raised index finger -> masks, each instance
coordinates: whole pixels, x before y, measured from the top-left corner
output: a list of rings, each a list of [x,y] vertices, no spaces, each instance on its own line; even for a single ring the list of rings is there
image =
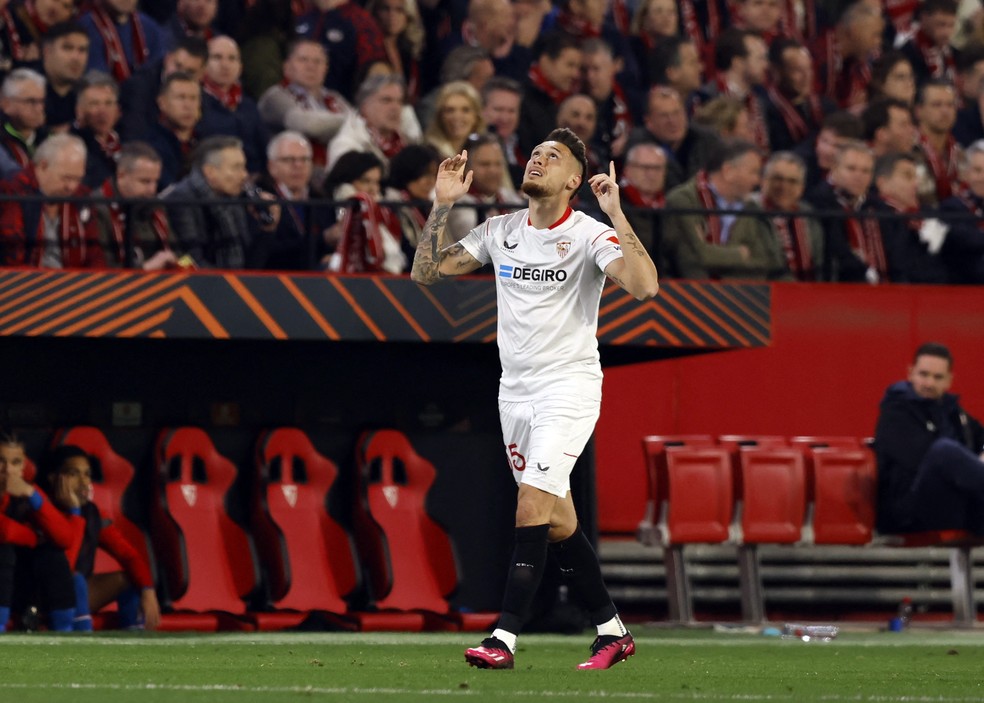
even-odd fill
[[[610,177],[614,182],[616,178],[614,163],[614,161],[610,161],[610,169],[609,173]]]

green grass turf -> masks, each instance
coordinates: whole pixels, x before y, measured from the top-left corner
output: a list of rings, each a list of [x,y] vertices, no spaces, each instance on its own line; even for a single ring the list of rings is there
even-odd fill
[[[100,634],[85,636],[0,634],[0,703],[170,702],[349,701],[360,703],[387,703],[447,701],[702,701],[786,701],[959,702],[984,700],[984,632],[944,632],[914,629],[904,633],[844,633],[832,643],[806,643],[746,634],[718,633],[708,631],[635,628],[638,654],[610,671],[578,672],[573,667],[584,659],[592,636],[523,635],[514,672],[470,669],[463,661],[463,649],[480,641],[481,634],[349,634],[273,633],[224,635]]]

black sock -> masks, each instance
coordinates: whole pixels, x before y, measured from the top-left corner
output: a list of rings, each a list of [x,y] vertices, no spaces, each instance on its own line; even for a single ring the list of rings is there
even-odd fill
[[[503,598],[502,613],[497,627],[518,635],[529,614],[531,605],[542,578],[547,555],[547,538],[549,524],[515,528],[515,546]]]
[[[597,626],[610,620],[618,613],[603,581],[599,559],[579,524],[574,533],[566,539],[552,544],[551,548],[569,584],[573,594],[587,609],[590,615],[592,625]]]

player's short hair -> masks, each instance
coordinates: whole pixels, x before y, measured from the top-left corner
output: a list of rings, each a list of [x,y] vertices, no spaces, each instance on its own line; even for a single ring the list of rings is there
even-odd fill
[[[146,142],[142,141],[131,141],[123,144],[116,160],[117,172],[131,172],[138,160],[145,160],[154,163],[161,163],[162,159],[158,152]]]
[[[881,178],[888,178],[893,175],[898,164],[904,162],[916,165],[916,159],[912,154],[906,153],[893,152],[880,156],[876,161],[874,166],[873,179],[876,181]]]
[[[862,138],[866,141],[872,141],[877,131],[889,125],[891,120],[891,113],[893,109],[909,112],[910,108],[905,102],[895,98],[881,97],[871,102],[865,109],[861,116],[863,127]]]
[[[725,164],[733,163],[750,153],[761,155],[761,151],[754,143],[744,140],[734,140],[722,143],[715,148],[711,153],[705,165],[705,169],[708,174],[713,173],[720,172]]]
[[[546,141],[554,141],[563,144],[569,149],[581,166],[581,173],[582,183],[586,180],[587,176],[588,165],[586,153],[586,147],[579,137],[570,129],[565,127],[555,129],[547,135]]]

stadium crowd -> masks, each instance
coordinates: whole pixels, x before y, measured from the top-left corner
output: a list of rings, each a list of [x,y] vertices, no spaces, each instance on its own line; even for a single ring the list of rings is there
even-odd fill
[[[521,188],[527,154],[556,126],[570,127],[585,143],[595,173],[615,162],[623,205],[665,278],[952,283],[984,283],[984,6],[972,0],[465,0],[159,0],[0,0],[0,264],[57,267],[251,268],[404,273],[427,215],[439,162],[467,148],[473,187],[449,226],[458,238],[489,215],[524,206]],[[600,214],[589,189],[583,188],[572,206]]]

